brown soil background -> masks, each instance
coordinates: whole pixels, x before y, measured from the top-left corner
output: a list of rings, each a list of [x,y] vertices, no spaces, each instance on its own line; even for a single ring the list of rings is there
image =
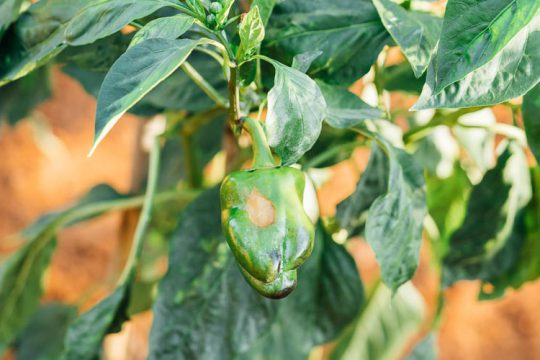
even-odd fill
[[[92,140],[95,103],[76,82],[57,71],[53,77],[55,98],[41,105],[36,113],[61,143],[56,146],[46,146],[45,153],[39,146],[43,139],[36,141],[35,125],[28,121],[22,122],[14,128],[3,127],[0,131],[0,256],[14,251],[19,245],[10,235],[30,224],[41,214],[65,206],[80,197],[96,183],[109,183],[121,191],[127,191],[130,187],[137,130],[141,120],[131,116],[125,116],[113,130],[90,160],[86,156]],[[458,359],[540,359],[540,280],[526,285],[518,291],[512,291],[502,300],[487,302],[477,302],[478,283],[472,282],[459,284],[445,293],[446,304],[438,341],[440,359]],[[44,301],[77,302],[83,293],[94,293],[87,303],[93,303],[109,291],[118,269],[120,214],[111,214],[66,230],[60,234],[59,245],[46,278],[46,290]],[[126,326],[121,334],[108,337],[106,343],[108,359],[145,359],[151,314],[147,313],[138,316]],[[359,151],[352,160],[334,167],[332,180],[319,191],[323,214],[332,214],[335,204],[352,192],[361,169],[367,158],[367,152]],[[427,256],[423,256],[422,264],[414,280],[432,310],[437,280],[429,270]],[[367,281],[378,272],[370,249],[357,240],[350,249]],[[504,114],[496,114],[505,122]]]

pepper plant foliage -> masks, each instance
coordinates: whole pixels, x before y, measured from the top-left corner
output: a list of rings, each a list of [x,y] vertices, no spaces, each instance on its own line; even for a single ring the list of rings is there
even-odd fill
[[[93,153],[127,111],[143,116],[167,115],[167,130],[153,139],[146,188],[139,194],[120,194],[106,184],[98,186],[74,206],[43,217],[20,234],[26,240],[21,249],[0,265],[0,353],[13,346],[18,356],[89,360],[100,356],[105,335],[119,331],[132,315],[151,308],[154,314],[149,351],[150,359],[305,359],[316,345],[339,339],[331,358],[390,358],[401,354],[409,336],[418,331],[424,311],[410,281],[418,266],[422,241],[429,242],[435,270],[441,276],[441,290],[461,280],[481,280],[480,299],[495,298],[540,276],[540,170],[535,164],[540,152],[540,2],[536,0],[447,0],[446,10],[422,0],[244,0],[4,0],[0,4],[0,120],[13,124],[32,113],[32,108],[50,96],[49,71],[54,66],[75,79],[97,100]],[[56,245],[56,236],[60,229],[111,211],[123,211],[141,208],[129,258],[111,294],[77,317],[72,305],[40,306],[44,277]],[[353,194],[338,204],[335,215],[317,219],[306,204],[311,181],[291,164],[310,174],[346,159],[359,147],[371,148],[371,156]],[[361,236],[373,248],[380,268],[381,285],[366,284],[367,298],[355,264],[345,245],[334,242],[345,234],[348,242]],[[220,152],[225,152],[227,177],[220,191],[218,181],[204,178],[202,169]],[[169,271],[162,277],[146,275],[158,256],[165,256],[168,242]],[[432,331],[413,356],[434,356],[435,320]],[[490,108],[495,105],[512,115],[513,125],[496,123]],[[249,134],[252,146],[223,147],[223,139],[239,139]],[[362,99],[348,88],[361,78],[365,89]],[[412,105],[411,109],[390,100],[397,94]],[[402,55],[401,63],[386,61],[398,49]],[[251,170],[239,170],[252,154]],[[37,327],[55,328],[38,335]]]

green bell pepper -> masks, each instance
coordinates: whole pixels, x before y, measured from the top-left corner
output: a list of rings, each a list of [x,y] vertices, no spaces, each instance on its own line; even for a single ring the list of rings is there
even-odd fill
[[[304,263],[311,253],[314,243],[315,228],[303,207],[303,198],[305,183],[305,176],[301,171],[293,168],[278,166],[272,157],[261,127],[257,120],[247,119],[244,125],[253,138],[254,158],[253,169],[233,172],[226,177],[221,186],[222,222],[227,241],[247,281],[262,295],[272,298],[281,298],[287,296],[296,287],[297,277],[297,268]]]

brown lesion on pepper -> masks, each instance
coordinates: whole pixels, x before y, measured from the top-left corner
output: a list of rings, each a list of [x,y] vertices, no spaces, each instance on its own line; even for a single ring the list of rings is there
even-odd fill
[[[259,227],[266,227],[272,225],[275,221],[275,211],[274,206],[270,200],[268,199],[256,189],[253,189],[247,198],[246,205],[246,210],[248,214],[250,221],[255,225]]]

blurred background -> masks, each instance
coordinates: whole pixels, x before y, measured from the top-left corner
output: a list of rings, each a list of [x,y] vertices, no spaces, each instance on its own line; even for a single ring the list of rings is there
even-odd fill
[[[35,221],[40,215],[66,206],[83,195],[96,184],[108,183],[121,192],[129,192],[142,177],[138,173],[141,161],[140,136],[144,120],[127,114],[112,131],[91,159],[86,157],[93,138],[95,102],[78,83],[54,67],[50,80],[35,79],[34,88],[40,88],[40,81],[52,81],[52,97],[41,104],[22,121],[12,126],[0,121],[0,260],[19,249],[21,242],[13,234]],[[445,304],[438,339],[439,359],[540,359],[540,313],[536,310],[540,302],[540,281],[525,284],[519,291],[509,290],[501,300],[479,302],[477,298],[479,282],[461,282],[444,292]],[[75,226],[61,232],[50,270],[46,275],[44,303],[62,302],[79,305],[83,310],[94,304],[111,290],[122,263],[123,245],[122,237],[129,215],[114,213]],[[357,181],[367,163],[369,152],[367,148],[356,151],[352,158],[330,168],[318,192],[322,216],[333,215],[337,204],[353,192]],[[145,359],[152,313],[146,311],[132,319],[119,334],[108,336],[104,350],[108,359]],[[420,267],[413,281],[421,293],[428,310],[424,321],[427,325],[436,312],[437,276],[430,269],[429,250],[424,248]],[[378,271],[372,251],[366,243],[358,239],[351,241],[349,248],[368,288],[375,281]],[[392,107],[409,108],[415,99],[396,93],[390,99]],[[511,123],[511,112],[504,106],[497,107],[491,112],[498,122]],[[368,99],[370,89],[360,81],[352,88],[354,92]],[[420,331],[408,346],[409,351],[425,333]],[[326,351],[323,347],[316,355],[324,357]],[[3,360],[15,358],[13,353],[8,353]],[[161,272],[166,269],[166,263],[160,263]]]

